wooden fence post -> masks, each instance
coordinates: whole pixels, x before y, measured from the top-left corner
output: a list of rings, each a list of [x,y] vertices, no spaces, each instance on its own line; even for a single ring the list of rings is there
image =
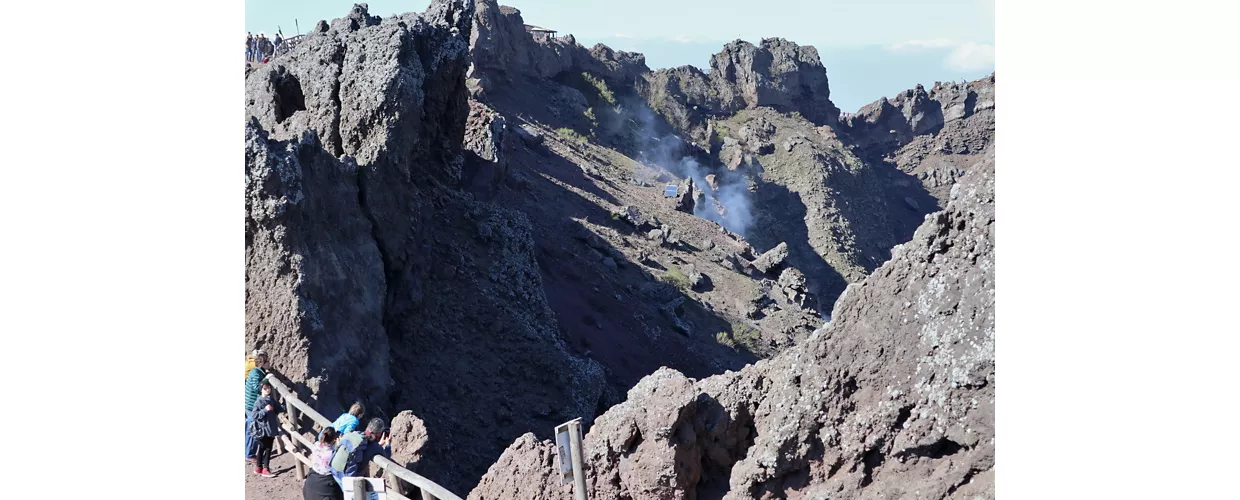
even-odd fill
[[[355,478],[353,493],[353,500],[366,500],[368,496],[367,493],[368,482],[363,478]]]
[[[286,404],[286,411],[288,415],[292,432],[300,433],[299,415],[296,407],[290,404]],[[300,460],[295,460],[296,477],[300,481],[305,479],[307,474],[306,467]],[[295,444],[288,451],[292,453],[298,453]]]

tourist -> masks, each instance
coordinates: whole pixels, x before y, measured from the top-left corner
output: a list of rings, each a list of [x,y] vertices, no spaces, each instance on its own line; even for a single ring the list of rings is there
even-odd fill
[[[386,425],[381,418],[376,417],[369,421],[365,431],[361,433],[354,431],[344,434],[341,438],[332,459],[333,476],[342,487],[344,478],[351,477],[366,476],[368,469],[362,469],[363,465],[368,466],[373,457],[381,455],[388,458],[391,456],[390,439],[386,431]]]
[[[331,460],[340,435],[333,427],[327,427],[321,434],[311,455],[311,469],[307,476],[303,485],[303,500],[343,500],[343,491],[341,486],[333,477],[331,465]]]
[[[266,477],[274,477],[269,468],[269,464],[275,439],[280,433],[278,414],[285,410],[273,397],[274,389],[270,382],[264,381],[261,386],[261,395],[256,399],[251,416],[251,432],[258,443],[254,473]]]
[[[342,414],[334,421],[331,427],[335,429],[338,433],[342,434],[350,432],[356,429],[360,424],[360,420],[364,415],[364,406],[359,400],[351,406],[348,412]]]
[[[383,420],[379,418],[373,418],[368,423],[365,433],[368,443],[361,457],[360,464],[368,467],[375,456],[383,456],[390,459],[391,455],[390,436]],[[368,473],[364,468],[361,475],[380,476],[377,470],[369,471],[372,473]]]
[[[251,32],[247,32],[246,39],[246,61],[248,62],[252,61],[253,57],[253,48],[254,38]]]
[[[248,371],[245,382],[246,437],[245,442],[245,457],[247,462],[254,462],[257,449],[256,444],[250,433],[252,411],[255,401],[260,394],[260,385],[267,376],[266,368],[268,359],[265,351],[261,349],[256,349],[251,354],[255,367]]]
[[[260,38],[256,36],[252,41],[251,50],[251,62],[257,63],[260,59],[260,53],[259,49],[260,45]]]
[[[270,39],[266,37],[265,32],[260,33],[260,59],[264,62],[271,52],[271,44]]]

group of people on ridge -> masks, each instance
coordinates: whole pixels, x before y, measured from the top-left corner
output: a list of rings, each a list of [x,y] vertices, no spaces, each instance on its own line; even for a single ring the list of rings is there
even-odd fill
[[[375,456],[391,457],[390,437],[384,420],[376,417],[369,420],[363,430],[358,431],[365,413],[365,406],[360,402],[355,402],[348,411],[339,416],[332,425],[320,431],[310,457],[311,466],[303,485],[304,500],[343,500],[343,479],[349,477],[364,477],[370,474],[368,465]],[[247,373],[245,386],[246,408],[246,461],[253,464],[255,474],[265,477],[275,477],[269,467],[275,438],[282,433],[277,415],[285,410],[268,379],[268,357],[264,350],[256,349],[247,360]]]
[[[266,63],[275,52],[278,47],[282,44],[284,40],[280,32],[276,33],[274,39],[268,39],[263,31],[258,36],[254,36],[251,32],[247,32],[246,39],[246,59],[247,63]]]

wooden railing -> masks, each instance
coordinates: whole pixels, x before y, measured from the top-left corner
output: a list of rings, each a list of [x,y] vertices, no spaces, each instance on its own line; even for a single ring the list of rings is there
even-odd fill
[[[286,415],[280,415],[281,426],[287,434],[280,436],[281,444],[297,461],[295,468],[298,480],[304,480],[306,476],[306,468],[311,465],[309,454],[316,444],[302,434],[299,417],[304,416],[313,422],[311,428],[316,432],[333,424],[305,402],[301,401],[287,385],[269,374],[266,379],[282,396],[285,403]],[[387,497],[396,500],[413,500],[398,491],[402,488],[398,481],[403,481],[417,487],[421,492],[421,500],[461,500],[461,498],[432,481],[405,468],[385,457],[380,455],[374,457],[371,463],[383,470]],[[364,488],[354,488],[355,498],[365,498]]]

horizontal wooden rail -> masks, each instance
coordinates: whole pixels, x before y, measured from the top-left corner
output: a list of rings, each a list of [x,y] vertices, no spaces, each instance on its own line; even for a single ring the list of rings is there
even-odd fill
[[[417,487],[425,493],[429,493],[439,500],[461,500],[461,498],[426,478],[406,469],[387,458],[380,455],[374,457],[373,463],[377,465],[394,476],[411,484]]]
[[[302,435],[293,427],[286,423],[282,427],[285,431],[308,450],[313,451],[315,444]]]
[[[312,466],[310,458],[305,457],[300,453],[296,451],[291,451],[290,454],[299,461],[303,463],[308,467]],[[287,437],[283,436],[281,437],[286,440],[286,444],[292,449],[293,444],[287,441]]]
[[[386,492],[386,495],[389,500],[414,500],[401,494],[397,492],[390,490]]]
[[[299,409],[319,425],[323,427],[331,426],[332,422],[324,417],[306,403],[302,402],[290,388],[274,377],[269,374],[266,380],[283,395],[288,402]]]
[[[392,483],[392,478],[398,478],[420,489],[423,500],[462,500],[461,498],[430,480],[407,469],[381,455],[373,457],[372,462],[385,471],[384,475],[388,483]],[[296,394],[285,384],[269,373],[265,378],[282,396],[285,401],[300,411],[323,429],[333,424],[313,408],[298,398]],[[304,456],[296,450],[295,442],[303,445],[309,451],[314,449],[313,443],[299,432],[297,422],[291,420],[296,418],[294,412],[289,411],[290,419],[282,419],[281,428],[293,439],[284,438],[289,450],[297,460],[308,466],[311,464],[310,458]],[[412,500],[394,492],[389,492],[389,496],[395,500]]]

